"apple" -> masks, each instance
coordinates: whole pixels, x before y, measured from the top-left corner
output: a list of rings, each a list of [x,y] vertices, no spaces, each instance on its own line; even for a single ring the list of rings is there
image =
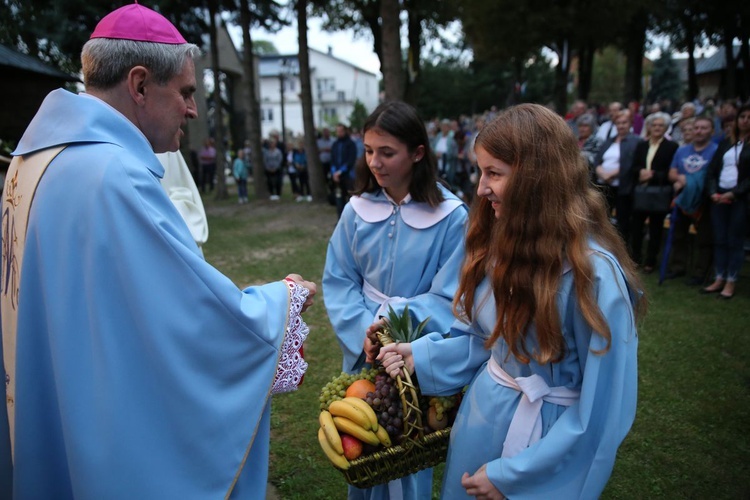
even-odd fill
[[[349,460],[353,460],[359,457],[362,453],[363,447],[363,443],[356,438],[348,434],[342,433],[341,435],[341,439],[344,452],[344,456]]]

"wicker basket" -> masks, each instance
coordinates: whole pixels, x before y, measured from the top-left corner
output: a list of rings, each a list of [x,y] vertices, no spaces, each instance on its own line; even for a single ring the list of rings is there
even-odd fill
[[[404,371],[404,377],[397,376],[396,381],[404,414],[403,442],[350,461],[350,467],[346,470],[340,470],[349,484],[358,488],[367,488],[394,480],[434,466],[446,460],[447,451],[451,427],[425,435],[422,423],[423,417],[419,402],[418,388],[412,381],[408,372]],[[393,342],[386,332],[377,332],[380,343],[384,346]]]

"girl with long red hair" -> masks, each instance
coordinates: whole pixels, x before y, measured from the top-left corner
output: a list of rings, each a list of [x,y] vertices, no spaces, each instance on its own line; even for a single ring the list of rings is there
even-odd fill
[[[393,377],[403,369],[416,372],[422,394],[449,395],[469,385],[453,426],[441,498],[598,498],[611,474],[617,449],[629,430],[635,416],[637,385],[637,345],[636,318],[646,309],[636,271],[623,242],[607,216],[605,200],[589,180],[588,169],[570,129],[560,117],[542,106],[527,104],[507,109],[477,135],[475,149],[481,176],[469,221],[465,258],[453,310],[458,319],[447,337],[438,331],[409,344],[393,344],[381,349],[378,358]]]

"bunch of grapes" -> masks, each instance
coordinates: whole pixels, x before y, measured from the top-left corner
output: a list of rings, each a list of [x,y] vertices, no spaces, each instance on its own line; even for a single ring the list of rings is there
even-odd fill
[[[372,368],[363,370],[357,374],[349,374],[344,372],[336,376],[323,387],[319,396],[320,410],[327,410],[330,404],[334,401],[342,399],[345,397],[347,387],[352,384],[355,380],[362,379],[373,380],[378,371],[377,369]]]
[[[438,420],[442,420],[444,416],[449,414],[450,410],[458,404],[459,400],[459,395],[452,395],[454,396],[436,397],[431,397],[429,401],[429,405],[435,407]]]
[[[403,412],[401,400],[395,380],[383,373],[378,373],[375,377],[374,381],[376,390],[367,394],[366,402],[374,409],[378,417],[379,424],[385,428],[387,432],[394,442],[399,442],[403,432]]]

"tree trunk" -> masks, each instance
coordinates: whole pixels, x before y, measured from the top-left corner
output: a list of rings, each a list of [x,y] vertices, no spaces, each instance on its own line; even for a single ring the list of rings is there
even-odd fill
[[[688,58],[688,83],[687,100],[691,101],[697,98],[700,90],[699,88],[696,71],[696,65],[694,53],[695,49],[695,36],[692,18],[686,16],[684,20],[684,24],[686,31]]]
[[[579,70],[578,93],[578,98],[587,102],[588,100],[592,85],[593,67],[595,48],[594,41],[589,39],[581,44],[579,51]]]
[[[211,60],[211,66],[213,74],[214,86],[214,93],[213,98],[215,126],[214,132],[214,136],[216,155],[216,173],[217,181],[216,185],[215,198],[219,200],[228,198],[228,193],[225,176],[225,156],[224,139],[223,108],[221,98],[221,82],[219,66],[219,60],[217,40],[217,27],[216,22],[217,8],[217,4],[216,0],[208,0],[209,22],[209,33]]]
[[[734,27],[731,20],[727,20],[724,29],[724,43],[726,66],[724,89],[724,99],[733,99],[737,97],[736,86],[736,61],[734,57],[733,46],[733,41],[735,34]]]
[[[512,61],[513,73],[513,77],[506,101],[507,106],[515,105],[523,102],[523,97],[521,91],[523,83],[523,67],[524,69],[523,59],[515,56]]]
[[[245,127],[247,138],[250,142],[255,194],[257,199],[265,199],[269,196],[264,177],[264,170],[262,150],[262,141],[260,129],[260,110],[256,88],[255,62],[253,52],[253,44],[250,32],[251,22],[251,14],[249,9],[248,0],[240,0],[240,21],[243,38],[243,74],[244,78],[243,95],[243,101],[245,112]]]
[[[381,67],[383,63],[382,46],[382,29],[380,23],[380,0],[375,0],[373,1],[369,1],[362,7],[361,14],[364,21],[369,27],[373,36],[373,49],[379,60]]]
[[[307,168],[312,196],[315,201],[326,201],[327,189],[326,179],[320,161],[313,112],[313,102],[310,75],[309,56],[307,34],[307,0],[297,0],[297,15],[299,52],[298,59],[304,130],[304,138],[307,161]]]
[[[741,19],[739,34],[741,44],[740,51],[740,59],[743,65],[741,85],[742,84],[739,94],[744,103],[750,95],[750,48],[748,45],[748,28],[747,24],[749,20],[747,16],[742,16]]]
[[[570,61],[570,57],[569,44],[567,38],[558,44],[558,63],[555,68],[555,78],[553,92],[553,100],[557,112],[564,117],[568,109],[567,96],[567,89]]]
[[[404,84],[402,64],[400,34],[400,9],[399,0],[381,0],[382,40],[382,70],[385,93],[385,100],[404,100]]]
[[[636,13],[630,23],[625,46],[625,53],[626,59],[624,95],[625,103],[633,100],[641,102],[642,94],[642,83],[643,59],[646,37],[646,30],[648,22],[648,15],[644,12]]]
[[[418,8],[417,3],[418,0],[412,0],[410,8],[408,12],[408,35],[409,45],[407,63],[407,75],[405,101],[415,106],[418,102],[420,94],[420,69],[421,47],[422,40],[421,35],[422,30],[420,17],[417,12]]]

